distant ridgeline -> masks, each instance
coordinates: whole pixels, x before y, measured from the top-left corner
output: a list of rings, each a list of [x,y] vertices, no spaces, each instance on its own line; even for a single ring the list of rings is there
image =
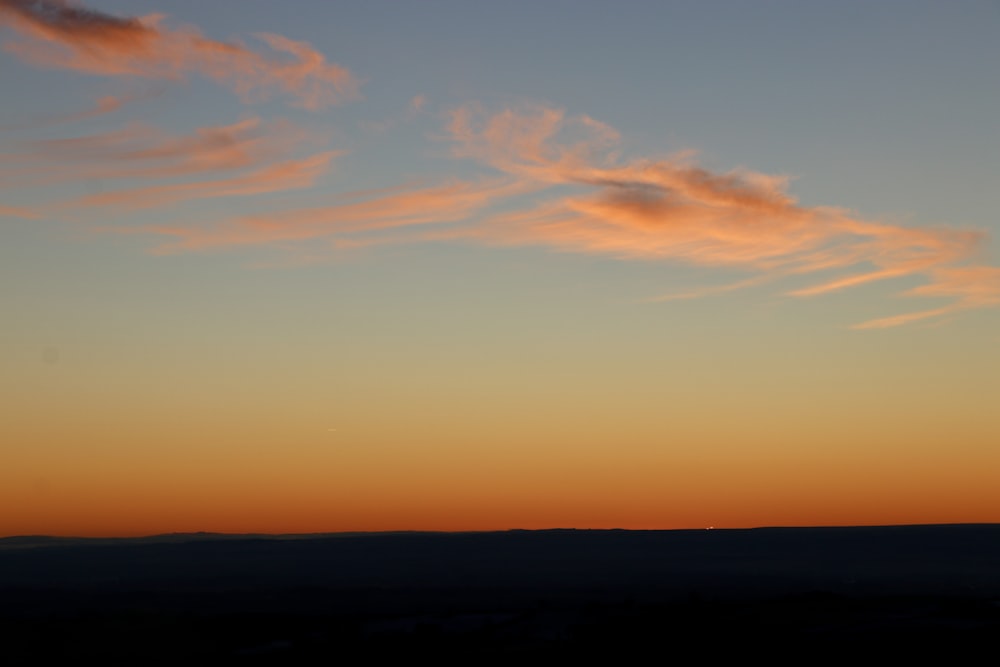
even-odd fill
[[[765,528],[739,530],[557,530],[444,533],[419,532],[283,535],[172,534],[143,538],[98,538],[12,537],[0,539],[0,587],[106,586],[161,585],[210,588],[252,586],[535,588],[654,591],[658,594],[677,593],[751,594],[801,590],[824,590],[849,593],[931,592],[1000,594],[1000,524],[869,527]]]
[[[559,530],[450,533],[387,533],[283,536],[191,534],[132,539],[8,538],[0,540],[0,637],[6,664],[95,660],[107,664],[326,664],[350,654],[390,660],[422,658],[477,664],[514,660],[639,660],[665,648],[719,657],[802,657],[800,647],[849,660],[861,651],[884,650],[896,658],[937,656],[951,661],[996,647],[1000,626],[1000,524],[884,527],[649,531],[609,530]]]

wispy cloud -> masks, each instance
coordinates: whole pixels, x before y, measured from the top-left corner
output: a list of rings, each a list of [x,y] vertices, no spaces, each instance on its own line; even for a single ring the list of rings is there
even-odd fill
[[[139,95],[107,95],[99,98],[87,108],[74,112],[54,114],[43,114],[21,122],[0,125],[0,131],[19,131],[46,127],[63,124],[70,124],[114,113],[122,109],[125,105],[150,96],[156,93],[147,93]]]
[[[326,173],[333,158],[343,155],[345,151],[328,151],[300,159],[285,160],[236,177],[119,190],[92,195],[68,201],[63,205],[70,208],[89,207],[113,207],[127,209],[149,208],[188,200],[253,195],[308,188],[314,185],[317,178]]]
[[[265,122],[255,116],[231,124],[199,128],[188,134],[174,135],[148,124],[133,123],[112,131],[72,137],[19,143],[20,151],[0,156],[0,164],[6,165],[0,171],[8,185],[43,185],[67,181],[111,179],[165,178],[222,172],[254,167],[285,157],[308,137],[307,133],[291,123],[280,121]]]
[[[280,244],[323,238],[342,247],[388,242],[467,241],[499,245],[538,245],[562,251],[605,255],[625,260],[672,261],[745,271],[751,275],[732,284],[657,298],[688,298],[786,279],[824,276],[814,284],[786,291],[791,297],[813,297],[882,280],[915,276],[928,282],[903,294],[951,299],[948,305],[861,323],[856,328],[886,328],[960,311],[1000,304],[1000,268],[970,264],[986,237],[980,232],[960,229],[909,227],[861,218],[845,208],[802,206],[788,191],[789,177],[741,169],[718,173],[698,165],[690,151],[657,159],[624,160],[620,157],[618,132],[586,116],[570,117],[560,110],[540,107],[489,114],[477,107],[465,107],[452,112],[448,126],[454,157],[476,160],[500,174],[476,181],[456,180],[433,186],[396,188],[344,195],[335,204],[244,216],[199,225],[146,227],[143,231],[175,239],[156,248],[158,253]],[[196,185],[177,189],[154,189],[106,195],[106,204],[118,197],[137,202],[160,196],[199,196],[208,192]],[[253,189],[256,177],[250,183],[219,181],[214,188]],[[502,201],[506,210],[499,213],[491,207]],[[542,193],[525,201],[520,196]]]
[[[237,217],[223,221],[195,226],[175,227],[159,226],[144,228],[146,232],[173,237],[177,240],[157,247],[159,253],[239,246],[249,246],[324,238],[336,243],[355,247],[379,242],[378,234],[386,231],[464,221],[493,202],[525,191],[525,184],[515,180],[503,178],[474,182],[457,180],[433,186],[398,188],[383,191],[351,193],[341,196],[341,200],[357,200],[323,206],[279,211],[272,213]]]
[[[405,108],[401,112],[379,119],[367,118],[359,121],[359,127],[369,133],[376,135],[384,135],[398,127],[409,123],[426,111],[427,98],[421,94],[410,99]]]
[[[969,230],[913,228],[862,219],[846,209],[802,206],[787,192],[788,178],[741,169],[720,173],[697,167],[690,152],[655,160],[622,161],[617,154],[618,133],[589,117],[568,117],[560,110],[545,107],[488,114],[475,106],[457,109],[451,116],[450,131],[456,156],[474,158],[502,172],[568,191],[524,209],[495,216],[453,232],[454,237],[507,245],[542,245],[565,251],[604,254],[624,259],[675,260],[700,265],[743,269],[768,277],[816,274],[838,269],[841,275],[789,293],[795,296],[813,296],[885,279],[919,275],[931,282],[907,294],[958,298],[952,306],[861,324],[866,328],[892,326],[953,311],[997,304],[996,268],[979,266],[955,267],[955,263],[970,260],[985,237],[982,233]],[[736,285],[756,284],[754,278]]]
[[[34,219],[40,217],[38,213],[29,208],[10,206],[0,204],[0,217],[10,217],[26,219]]]
[[[0,0],[0,21],[12,27],[20,37],[6,43],[3,48],[28,62],[47,67],[75,70],[104,76],[128,76],[158,79],[179,79],[190,73],[197,73],[229,87],[248,100],[263,98],[276,91],[289,96],[293,104],[309,109],[319,109],[358,97],[359,82],[348,69],[329,62],[309,44],[268,33],[254,35],[270,49],[264,52],[252,49],[240,42],[224,42],[206,38],[194,27],[168,28],[163,15],[152,15],[139,18],[115,16],[57,0]]]
[[[41,213],[51,216],[75,218],[89,209],[137,210],[177,204],[185,201],[215,198],[240,197],[308,188],[329,171],[332,161],[347,151],[328,150],[302,156],[290,156],[305,140],[317,138],[293,124],[282,121],[264,122],[254,116],[231,124],[198,128],[191,133],[176,135],[146,124],[134,123],[115,130],[73,137],[22,142],[18,145],[20,152],[0,156],[0,175],[7,187],[45,186],[70,182],[97,184],[102,191],[60,201],[49,200],[31,210],[21,209],[21,217],[37,216]]]
[[[986,236],[977,230],[913,227],[865,218],[846,208],[802,205],[789,193],[790,177],[740,168],[720,172],[702,166],[693,152],[638,158],[623,157],[619,131],[593,118],[545,106],[503,109],[494,113],[474,104],[450,112],[445,132],[454,160],[475,161],[488,172],[479,177],[446,178],[435,184],[407,185],[331,196],[326,205],[269,210],[221,219],[188,217],[183,224],[136,225],[116,232],[153,234],[166,240],[153,250],[159,253],[272,245],[280,248],[315,240],[339,247],[454,240],[497,245],[530,245],[628,260],[679,262],[742,271],[748,275],[724,286],[658,296],[657,300],[688,298],[784,280],[795,284],[784,292],[795,298],[815,297],[890,279],[910,278],[925,281],[901,295],[949,301],[923,310],[862,322],[857,328],[885,328],[943,316],[963,310],[1000,305],[1000,269],[974,262]],[[176,136],[144,123],[132,123],[108,132],[16,144],[15,151],[0,155],[0,178],[9,187],[99,180],[105,191],[43,206],[46,211],[73,209],[131,210],[201,199],[248,196],[314,187],[343,151],[299,151],[311,136],[292,123],[249,118]],[[163,15],[123,18],[57,0],[0,0],[0,19],[17,34],[4,48],[31,63],[95,74],[169,80],[195,74],[215,80],[250,100],[281,92],[297,105],[314,110],[357,97],[359,82],[347,69],[330,63],[310,45],[273,34],[256,34],[262,49],[206,38],[194,27],[168,27]],[[426,115],[427,98],[416,94],[396,119],[359,121],[367,130],[384,132],[404,120]],[[108,95],[87,110],[52,118],[61,123],[113,113],[127,98]],[[42,209],[6,206],[0,216],[34,217]]]
[[[427,100],[426,96],[422,94],[418,94],[411,99],[409,105],[409,110],[411,114],[416,114],[421,112],[427,107]]]
[[[1000,305],[1000,267],[984,266],[962,266],[960,267],[940,267],[933,270],[933,282],[916,287],[903,293],[907,296],[944,297],[953,299],[952,303],[943,307],[872,320],[858,325],[854,328],[864,329],[892,327],[920,320],[946,315],[963,310],[995,306]]]

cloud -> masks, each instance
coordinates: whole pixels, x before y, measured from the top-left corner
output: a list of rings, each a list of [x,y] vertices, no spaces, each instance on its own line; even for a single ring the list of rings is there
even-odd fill
[[[986,266],[966,266],[962,267],[941,267],[934,270],[935,282],[916,287],[908,291],[907,294],[917,296],[939,296],[958,297],[964,305],[972,306],[991,305],[1000,305],[1000,267]]]
[[[190,73],[196,73],[230,87],[247,100],[266,98],[275,90],[290,97],[294,105],[314,110],[357,98],[359,83],[348,69],[326,61],[325,57],[306,43],[267,33],[254,35],[271,50],[263,53],[236,42],[221,42],[204,37],[193,27],[167,28],[162,15],[123,18],[56,0],[0,0],[0,21],[12,27],[21,39],[5,43],[3,48],[28,62],[47,67],[74,70],[103,76],[128,76],[158,79],[180,79]]]
[[[190,200],[246,196],[309,188],[328,170],[333,159],[346,151],[326,151],[298,157],[288,155],[307,139],[313,138],[293,124],[281,121],[264,122],[254,116],[231,124],[199,128],[188,134],[173,135],[146,124],[134,123],[112,131],[74,137],[22,142],[23,152],[0,156],[0,164],[12,165],[0,170],[6,187],[49,185],[62,182],[88,182],[105,190],[91,195],[39,205],[38,210],[60,216],[90,208],[135,210],[175,204]],[[201,179],[175,183],[176,179]],[[135,181],[155,183],[135,185]]]
[[[80,112],[58,116],[54,116],[49,122],[54,123],[69,123],[87,119],[115,112],[121,109],[128,100],[118,96],[107,95],[98,99],[94,105],[90,108]]]
[[[107,179],[166,178],[253,168],[284,157],[310,136],[295,125],[280,120],[265,122],[255,116],[231,124],[198,128],[189,134],[171,135],[149,124],[133,123],[112,131],[74,137],[22,142],[22,152],[0,156],[0,164],[17,165],[0,170],[7,185],[46,185],[58,182]]]
[[[113,95],[109,95],[98,98],[89,108],[70,113],[42,115],[26,121],[4,125],[0,125],[0,131],[18,131],[78,122],[114,113],[126,105],[148,95],[117,96]]]
[[[0,205],[0,217],[12,217],[26,219],[34,219],[40,216],[33,210],[23,207],[17,207],[2,205]]]
[[[426,97],[421,94],[410,99],[405,108],[402,112],[380,119],[367,118],[359,121],[359,127],[369,133],[376,135],[384,135],[401,125],[410,123],[424,112],[427,104]]]
[[[91,195],[67,202],[63,205],[71,208],[86,207],[114,207],[128,209],[139,209],[177,203],[188,200],[253,195],[308,188],[314,185],[317,178],[326,173],[333,158],[343,155],[344,151],[328,151],[300,159],[287,160],[263,167],[247,174],[225,179],[218,179],[120,190]]]
[[[452,110],[448,129],[453,143],[453,155],[462,158],[474,158],[507,173],[549,184],[563,184],[577,181],[591,168],[591,163],[612,160],[614,155],[607,150],[616,145],[619,139],[617,131],[586,116],[567,118],[562,110],[536,106],[523,113],[508,109],[490,116],[475,104]],[[565,138],[562,142],[555,142],[557,134]],[[567,135],[573,143],[565,143]]]
[[[855,326],[859,329],[882,328],[897,326],[911,322],[949,314],[963,310],[996,306],[1000,305],[1000,267],[984,266],[966,266],[962,267],[941,267],[933,270],[934,281],[911,289],[903,293],[907,296],[944,297],[955,299],[952,303],[944,307],[872,320]]]
[[[814,297],[883,280],[913,277],[927,281],[904,295],[952,299],[951,304],[857,324],[855,328],[885,328],[945,315],[955,311],[1000,305],[1000,268],[970,264],[987,237],[980,232],[961,229],[910,227],[862,218],[847,209],[801,205],[788,191],[789,178],[741,168],[719,173],[698,165],[689,151],[656,159],[621,159],[618,132],[586,116],[570,117],[560,110],[540,107],[489,114],[471,105],[451,112],[448,125],[453,157],[478,161],[495,172],[478,180],[453,180],[433,186],[396,188],[343,195],[335,204],[237,217],[198,225],[144,227],[144,231],[175,239],[156,248],[160,252],[285,244],[322,238],[342,248],[389,242],[465,241],[498,245],[535,245],[561,251],[603,255],[624,260],[667,261],[745,271],[749,276],[731,284],[656,298],[689,298],[785,279],[800,282],[812,276],[814,283],[789,289],[786,294],[799,298]],[[107,195],[105,203],[119,197],[140,202],[155,196],[208,194],[198,185],[176,189],[152,189]],[[261,179],[257,174],[246,183],[235,179],[213,184],[222,191],[254,188]],[[490,208],[502,202],[503,213]]]
[[[658,296],[657,300],[696,297],[785,279],[794,284],[785,294],[808,299],[885,280],[907,278],[925,281],[901,295],[950,301],[944,305],[862,322],[854,328],[869,329],[892,327],[973,309],[1000,305],[1000,269],[973,263],[987,236],[974,230],[904,226],[865,218],[845,208],[801,205],[789,191],[791,177],[743,168],[722,171],[705,168],[691,151],[656,157],[623,158],[619,131],[592,118],[545,106],[511,108],[492,113],[475,104],[451,110],[445,130],[453,159],[477,162],[486,172],[480,177],[453,178],[434,185],[409,185],[341,195],[326,205],[269,211],[187,224],[146,226],[109,230],[167,237],[154,251],[161,253],[325,241],[340,247],[449,240],[512,246],[528,245],[635,261],[667,261],[746,272],[748,276],[724,286]],[[37,217],[38,210],[94,208],[134,210],[193,200],[247,196],[313,187],[342,151],[296,153],[312,136],[290,122],[249,117],[230,124],[204,127],[178,136],[142,122],[95,134],[18,143],[16,152],[0,154],[0,178],[8,188],[70,182],[120,181],[104,192],[31,209],[0,206],[2,216]],[[272,34],[257,34],[267,51],[205,38],[193,27],[165,28],[164,17],[122,18],[55,0],[0,0],[0,19],[18,34],[4,48],[29,62],[95,74],[171,80],[195,73],[226,85],[249,101],[281,92],[299,106],[316,109],[357,97],[358,82],[348,70],[330,63],[309,45]],[[50,123],[70,122],[113,113],[131,98],[107,96],[87,110],[41,120]],[[423,114],[427,100],[419,94],[408,101],[403,120]],[[383,131],[402,121],[360,121],[367,129]]]
[[[464,221],[471,215],[493,202],[525,191],[525,184],[506,178],[473,182],[456,180],[437,185],[419,188],[398,188],[381,191],[349,193],[340,198],[355,201],[316,207],[286,210],[249,216],[241,216],[219,222],[187,227],[156,226],[143,228],[144,232],[173,237],[178,240],[159,246],[155,252],[162,253],[240,246],[250,246],[324,238],[341,245],[355,247],[381,242],[378,234],[387,231]]]
[[[502,172],[567,192],[520,210],[496,215],[453,232],[453,237],[505,245],[541,245],[563,251],[610,255],[621,259],[672,260],[699,265],[741,269],[769,277],[801,276],[839,270],[840,275],[788,293],[797,297],[814,296],[881,280],[919,275],[931,282],[907,293],[920,296],[944,296],[959,299],[952,307],[918,312],[859,325],[868,328],[893,326],[962,309],[996,305],[996,268],[980,266],[954,267],[955,263],[970,260],[986,237],[981,233],[968,230],[913,228],[862,219],[843,208],[801,206],[787,191],[789,178],[741,169],[719,173],[695,165],[689,152],[658,159],[621,161],[616,151],[619,136],[613,129],[587,117],[568,117],[560,110],[541,107],[487,114],[474,105],[453,111],[449,126],[455,156],[475,159]],[[757,284],[754,278],[737,284]]]

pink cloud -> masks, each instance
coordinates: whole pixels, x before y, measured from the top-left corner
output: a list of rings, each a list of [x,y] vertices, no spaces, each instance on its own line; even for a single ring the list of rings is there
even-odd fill
[[[421,112],[427,107],[427,100],[426,96],[422,94],[418,94],[411,99],[409,105],[409,110],[413,115]]]
[[[34,219],[40,217],[37,213],[29,208],[0,205],[0,217],[12,217],[26,219]]]
[[[986,305],[1000,305],[1000,267],[988,266],[937,267],[933,272],[934,282],[916,287],[906,293],[915,296],[948,297],[959,297],[963,303],[971,306]]]
[[[804,275],[840,269],[841,275],[789,293],[796,296],[812,296],[886,279],[920,275],[931,282],[909,293],[921,296],[949,296],[959,299],[954,308],[993,306],[994,280],[992,267],[957,267],[953,264],[971,259],[985,237],[982,233],[966,230],[913,228],[862,219],[842,208],[801,206],[787,191],[788,178],[739,169],[719,174],[693,164],[690,153],[653,160],[621,161],[616,152],[617,132],[587,117],[569,118],[560,110],[542,108],[486,114],[475,106],[453,111],[449,128],[456,156],[473,158],[495,169],[552,188],[572,189],[522,210],[492,216],[481,222],[453,231],[453,237],[506,245],[542,245],[563,251],[610,255],[621,259],[674,260],[698,265],[737,268],[770,277]],[[885,319],[875,326],[893,326],[951,311],[938,309]],[[741,284],[757,284],[753,278]]]
[[[129,209],[149,208],[188,200],[253,195],[308,188],[315,184],[316,179],[327,172],[332,159],[345,153],[341,151],[328,151],[301,159],[287,160],[266,166],[244,175],[229,178],[119,190],[92,195],[67,202],[63,205],[71,208],[108,206]]]
[[[326,151],[302,157],[289,157],[289,153],[310,137],[296,126],[280,121],[266,123],[253,116],[228,125],[199,128],[188,134],[172,135],[152,126],[136,123],[108,132],[65,138],[23,142],[24,152],[0,156],[0,164],[12,165],[0,170],[7,187],[45,185],[63,182],[85,182],[114,183],[107,191],[60,202],[50,202],[37,208],[59,216],[93,207],[108,207],[130,210],[175,204],[182,201],[226,197],[238,197],[308,188],[327,172],[333,158],[343,155],[345,151]],[[197,181],[171,182],[190,177],[203,177]],[[135,180],[154,184],[134,185]]]
[[[358,97],[359,83],[348,69],[332,63],[308,44],[265,32],[255,36],[271,49],[263,54],[240,43],[223,42],[205,38],[194,27],[168,28],[163,26],[164,16],[156,15],[139,18],[122,18],[55,0],[0,0],[0,21],[10,25],[21,38],[5,44],[5,49],[28,62],[44,66],[108,76],[131,76],[159,79],[178,79],[189,73],[196,73],[228,86],[247,99],[267,97],[274,90],[293,98],[293,104],[309,109],[319,109]]]
[[[18,164],[0,171],[9,185],[43,185],[67,181],[103,179],[165,178],[228,171],[256,167],[284,157],[309,137],[300,128],[283,121],[264,122],[254,116],[232,124],[199,128],[189,134],[172,135],[147,124],[134,123],[112,131],[88,135],[23,143],[24,152],[0,156],[0,164]]]
[[[117,96],[113,95],[107,95],[98,99],[88,108],[75,112],[56,114],[41,114],[29,120],[0,126],[0,131],[7,131],[33,129],[82,121],[114,113],[126,105],[148,95]]]
[[[174,237],[179,240],[161,246],[157,249],[159,253],[239,246],[261,245],[324,238],[341,245],[357,247],[379,242],[377,234],[384,231],[464,221],[472,214],[493,202],[524,191],[524,185],[509,179],[495,179],[481,182],[454,181],[434,186],[347,194],[342,199],[358,199],[352,202],[239,217],[211,224],[188,227],[144,227],[145,232]]]
[[[321,238],[348,247],[374,243],[461,240],[500,245],[538,245],[562,251],[605,255],[625,260],[672,261],[746,271],[750,276],[731,285],[661,298],[675,298],[756,285],[775,280],[823,275],[821,282],[788,290],[789,295],[807,298],[887,279],[918,277],[928,281],[906,295],[952,298],[952,305],[865,322],[857,328],[890,327],[966,309],[998,305],[997,268],[968,265],[986,237],[977,231],[904,226],[863,219],[847,209],[801,205],[788,191],[789,178],[741,169],[718,173],[695,164],[689,152],[658,159],[622,160],[617,152],[619,137],[613,129],[588,117],[568,117],[561,111],[542,107],[489,115],[474,106],[452,112],[449,128],[455,157],[472,158],[499,172],[501,177],[476,181],[455,181],[424,188],[404,188],[347,195],[348,203],[240,217],[195,227],[155,227],[146,230],[177,239],[159,248],[158,252],[286,243]],[[515,197],[540,191],[544,196],[522,202]],[[490,212],[489,206],[504,201],[507,212]]]
[[[937,297],[952,298],[953,302],[943,307],[873,320],[854,326],[859,329],[885,328],[949,314],[963,310],[997,306],[1000,305],[1000,267],[986,266],[960,266],[958,267],[939,267],[933,270],[933,282],[915,287],[903,293],[907,296]]]

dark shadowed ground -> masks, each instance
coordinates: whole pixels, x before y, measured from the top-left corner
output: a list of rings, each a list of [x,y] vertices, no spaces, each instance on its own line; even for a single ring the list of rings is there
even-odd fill
[[[992,664],[1000,645],[1000,525],[923,526],[674,531],[566,530],[465,533],[397,533],[278,536],[173,535],[139,539],[71,539],[28,537],[0,539],[0,664],[72,663],[92,659],[101,664],[326,664],[425,659],[456,664],[571,661],[579,662],[714,664],[719,660],[760,658],[805,664],[874,659],[947,659],[952,664]]]

